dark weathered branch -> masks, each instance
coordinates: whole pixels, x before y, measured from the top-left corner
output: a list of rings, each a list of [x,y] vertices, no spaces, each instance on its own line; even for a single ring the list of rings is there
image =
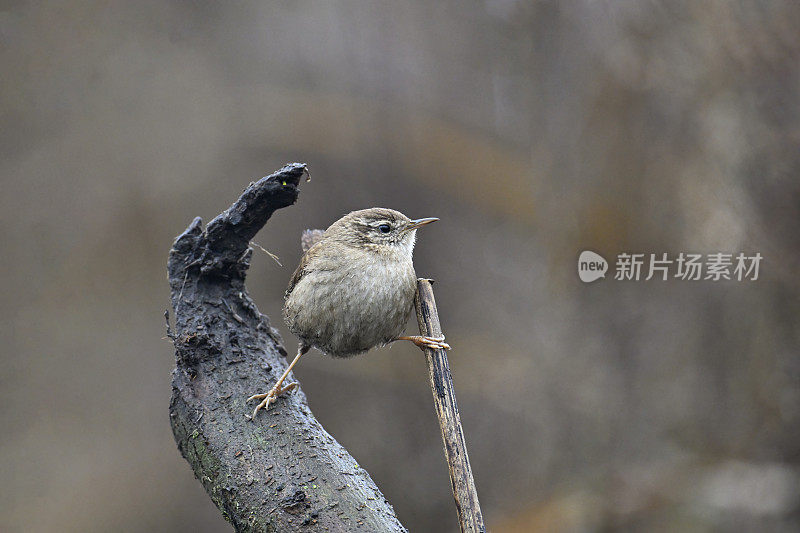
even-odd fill
[[[446,351],[441,349],[424,348],[437,417],[440,425],[445,453],[449,468],[452,488],[462,532],[485,532],[485,527],[473,478],[458,409]],[[430,280],[418,279],[415,303],[420,333],[425,336],[438,337],[443,336]]]
[[[276,209],[293,204],[298,196],[297,186],[305,170],[305,164],[292,164],[248,187],[230,208],[210,222],[204,231],[199,217],[176,240],[170,253],[168,269],[175,328],[168,332],[175,345],[177,366],[173,373],[170,420],[179,449],[223,515],[239,531],[405,531],[372,479],[314,418],[300,389],[251,421],[247,418],[253,407],[244,403],[249,394],[266,391],[286,366],[280,337],[249,297],[243,283],[252,252],[247,245]]]

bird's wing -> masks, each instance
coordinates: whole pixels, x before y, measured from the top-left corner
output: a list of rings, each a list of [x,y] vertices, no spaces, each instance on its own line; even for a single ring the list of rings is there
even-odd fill
[[[298,266],[292,276],[288,287],[285,293],[285,299],[289,297],[294,288],[297,284],[307,272],[306,267],[309,261],[310,256],[309,251],[313,246],[321,241],[324,234],[324,230],[314,229],[305,229],[301,236],[301,246],[304,253]]]
[[[305,268],[308,263],[308,254],[304,254],[301,259],[300,263],[294,272],[292,276],[288,287],[285,292],[284,299],[288,299],[293,290],[297,284],[301,279],[306,272]]]
[[[316,229],[307,229],[302,232],[301,238],[301,248],[304,253],[308,251],[311,247],[322,239],[324,234],[324,230]]]

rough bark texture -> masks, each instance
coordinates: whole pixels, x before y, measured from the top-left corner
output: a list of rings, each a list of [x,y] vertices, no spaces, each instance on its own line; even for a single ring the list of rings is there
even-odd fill
[[[405,531],[393,511],[366,471],[324,429],[313,416],[301,390],[279,400],[268,412],[260,412],[253,422],[248,418],[253,408],[244,403],[249,394],[266,391],[286,366],[285,351],[267,316],[261,314],[247,294],[244,283],[252,251],[247,245],[276,209],[292,205],[298,197],[298,185],[306,166],[295,162],[247,187],[238,200],[203,229],[199,217],[176,240],[169,255],[168,270],[175,321],[174,331],[168,331],[176,350],[176,368],[173,373],[170,421],[179,450],[219,509],[237,531]]]
[[[440,349],[424,348],[436,412],[442,434],[444,451],[448,464],[454,498],[456,504],[461,532],[485,533],[485,527],[467,451],[446,351]],[[433,293],[431,280],[418,279],[415,303],[419,327],[422,335],[438,338],[442,336],[442,332]]]

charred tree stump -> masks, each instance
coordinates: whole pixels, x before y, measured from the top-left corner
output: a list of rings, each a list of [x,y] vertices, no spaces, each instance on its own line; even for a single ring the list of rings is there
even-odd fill
[[[406,531],[395,516],[394,511],[365,470],[330,436],[313,416],[301,389],[296,391],[250,421],[251,406],[244,404],[247,397],[275,382],[287,363],[279,334],[270,325],[268,317],[260,313],[246,291],[245,278],[252,252],[249,242],[276,210],[293,204],[298,196],[298,184],[307,168],[295,162],[247,187],[237,201],[203,228],[199,217],[175,240],[169,255],[168,270],[175,327],[167,330],[175,346],[176,367],[173,373],[170,421],[179,450],[219,509],[237,531],[362,531],[367,532]]]

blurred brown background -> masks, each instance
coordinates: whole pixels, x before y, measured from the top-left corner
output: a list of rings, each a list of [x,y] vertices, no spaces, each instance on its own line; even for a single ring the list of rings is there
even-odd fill
[[[491,531],[796,531],[800,526],[800,380],[797,271],[800,259],[800,5],[795,2],[517,1],[450,2],[4,2],[0,10],[1,238],[0,531],[225,531],[229,529],[176,450],[166,416],[174,351],[164,337],[163,311],[168,305],[165,264],[171,241],[198,214],[207,221],[230,204],[246,184],[293,160],[308,162],[312,175],[296,206],[277,213],[255,240],[282,258],[282,269],[261,252],[255,258],[248,285],[261,310],[279,324],[283,291],[300,254],[298,236],[305,227],[324,227],[347,211],[372,206],[394,207],[414,217],[439,216],[443,221],[421,232],[415,260],[419,274],[437,279],[436,291],[477,485]],[[411,531],[456,531],[457,524],[422,356],[415,348],[399,345],[348,361],[327,360],[315,352],[296,371],[317,417],[372,475]],[[756,282],[614,281],[611,277],[586,286],[576,277],[576,256],[588,248],[613,260],[619,252],[761,252],[765,259]],[[282,329],[289,352],[297,341]]]

